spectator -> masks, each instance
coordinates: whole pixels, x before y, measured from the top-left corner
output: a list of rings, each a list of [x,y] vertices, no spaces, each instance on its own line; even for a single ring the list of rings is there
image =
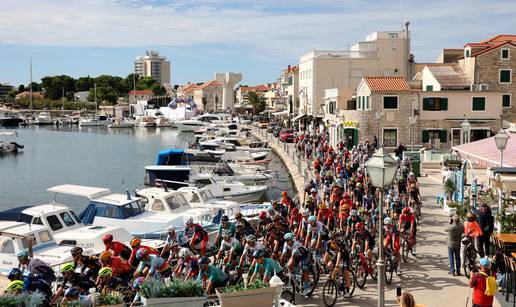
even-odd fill
[[[460,253],[461,237],[464,230],[464,226],[460,224],[460,218],[458,215],[454,215],[450,222],[450,225],[445,230],[448,234],[447,243],[450,269],[448,274],[452,274],[457,276],[461,276],[460,270],[461,264],[460,257]]]
[[[473,289],[473,296],[472,301],[473,307],[491,307],[493,303],[494,294],[496,293],[496,281],[494,287],[494,292],[489,291],[492,289],[493,285],[490,285],[490,278],[491,276],[496,278],[495,273],[491,271],[490,267],[490,263],[489,258],[485,257],[480,259],[480,271],[476,273],[470,278],[469,285]]]
[[[398,156],[399,160],[402,160],[403,156],[403,152],[406,151],[406,147],[404,146],[403,146],[400,142],[398,146],[395,150],[395,154],[397,158]]]
[[[415,300],[412,294],[406,291],[399,297],[397,297],[398,302],[400,307],[425,307],[425,306],[420,304],[416,304]]]
[[[472,238],[476,248],[478,250],[480,249],[479,244],[480,246],[480,236],[482,236],[482,231],[474,213],[470,212],[467,215],[467,221],[465,221],[464,226],[464,235],[468,235]],[[461,249],[461,253],[462,255],[462,251]]]
[[[489,207],[486,203],[482,204],[482,205],[478,214],[478,221],[479,225],[482,230],[482,234],[479,238],[478,250],[481,257],[488,256],[490,255],[490,237],[493,232],[494,228],[494,220],[491,209]]]

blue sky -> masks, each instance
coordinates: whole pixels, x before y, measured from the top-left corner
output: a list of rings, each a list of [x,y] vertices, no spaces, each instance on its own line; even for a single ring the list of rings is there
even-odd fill
[[[18,1],[0,0],[0,82],[14,84],[29,83],[28,60],[32,56],[34,81],[46,75],[66,74],[74,77],[105,74],[125,76],[132,72],[134,58],[145,53],[145,49],[155,49],[172,60],[172,82],[176,84],[205,81],[212,78],[214,72],[236,71],[244,73],[243,83],[250,84],[274,81],[288,64],[296,64],[303,53],[313,49],[346,49],[348,45],[364,39],[366,35],[377,30],[400,30],[402,19],[411,21],[412,50],[418,62],[433,62],[444,47],[462,47],[466,42],[483,40],[495,34],[516,34],[516,6],[513,1],[447,0],[422,1],[418,0],[313,0],[282,1],[264,0],[247,1],[241,0],[28,0]]]

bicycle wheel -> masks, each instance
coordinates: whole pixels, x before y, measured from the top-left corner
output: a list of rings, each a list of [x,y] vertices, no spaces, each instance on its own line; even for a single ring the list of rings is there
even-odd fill
[[[402,257],[403,261],[407,261],[410,249],[409,246],[408,241],[405,239],[403,239],[402,248]]]
[[[308,296],[311,296],[315,290],[317,286],[318,281],[317,274],[315,271],[314,267],[312,266],[308,272],[308,282],[309,282],[311,286],[309,291],[304,295]]]
[[[356,285],[356,277],[354,272],[351,268],[349,271],[350,275],[350,286],[349,288],[345,287],[345,280],[343,280],[344,289],[343,293],[343,297],[348,299],[351,298],[354,292]]]
[[[369,273],[371,278],[376,281],[377,280],[378,272],[378,268],[376,264],[378,259],[377,259],[378,257],[373,252],[372,258],[373,259],[369,260],[369,266],[370,270]]]
[[[295,304],[295,295],[291,290],[285,289],[281,292],[280,298],[285,300],[292,304]]]
[[[339,287],[336,281],[332,280],[333,279],[328,279],[325,283],[323,287],[323,292],[322,297],[323,295],[323,301],[325,305],[326,306],[330,306],[330,307],[335,305],[339,291]]]
[[[367,277],[367,272],[365,269],[364,264],[362,260],[358,260],[355,266],[355,270],[356,284],[361,290],[365,285]]]
[[[385,260],[385,280],[388,285],[390,285],[392,281],[394,271],[394,267],[391,259],[389,258]]]

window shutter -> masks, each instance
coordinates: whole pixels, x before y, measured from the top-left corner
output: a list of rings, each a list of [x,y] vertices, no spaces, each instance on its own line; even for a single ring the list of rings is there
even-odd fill
[[[445,111],[448,110],[448,98],[441,98],[441,110]]]
[[[440,130],[439,132],[440,142],[442,143],[446,143],[447,141],[447,131],[445,130]]]
[[[423,98],[423,110],[430,110],[430,99],[428,98]]]
[[[429,134],[427,130],[423,130],[422,133],[422,143],[428,143],[429,141]]]

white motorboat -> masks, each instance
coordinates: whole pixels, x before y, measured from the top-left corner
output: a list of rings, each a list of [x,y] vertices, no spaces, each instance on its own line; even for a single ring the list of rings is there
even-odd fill
[[[213,123],[222,122],[224,116],[217,114],[206,114],[195,117],[194,119],[177,120],[174,124],[180,132],[193,132],[200,128],[205,126],[209,123]]]
[[[189,206],[188,202],[181,193],[176,193],[166,198],[159,201],[154,201],[150,205],[147,197],[131,196],[128,192],[125,194],[113,194],[109,189],[72,185],[62,185],[50,188],[49,191],[78,196],[86,196],[89,200],[89,204],[86,208],[79,216],[84,224],[96,226],[123,228],[132,234],[145,237],[152,237],[153,235],[160,234],[170,226],[177,227],[184,227],[185,220],[191,217],[197,222],[208,226],[212,224],[212,214],[210,210],[200,208],[196,209]],[[161,206],[167,206],[171,212],[166,212],[158,210],[152,210]]]
[[[214,198],[218,200],[230,200],[241,203],[245,203],[258,202],[265,193],[268,187],[267,185],[246,185],[241,182],[217,181],[214,180],[212,175],[208,174],[199,174],[193,183],[197,186],[192,188],[191,186],[178,188],[178,191],[184,191],[193,190],[201,188],[204,188],[210,191]]]
[[[241,182],[247,185],[262,185],[267,183],[275,177],[272,171],[262,169],[255,167],[248,167],[247,165],[243,165],[232,163],[217,163],[213,168],[201,168],[203,166],[191,167],[190,180],[194,182],[199,179],[203,178],[204,174],[210,174],[215,182],[228,181],[236,181]]]
[[[145,117],[140,117],[138,120],[137,126],[139,127],[148,128],[155,128],[156,126],[156,121],[154,117],[148,116],[143,116]]]
[[[172,127],[172,122],[168,119],[162,116],[157,118],[156,117],[155,123],[156,121],[156,127],[162,128],[171,127]]]
[[[6,154],[17,154],[20,150],[24,148],[24,145],[22,145],[14,141],[14,138],[18,136],[17,132],[15,131],[8,131],[4,132],[0,132],[0,156]],[[3,137],[6,137],[5,142],[3,138]]]
[[[0,221],[0,275],[6,275],[11,268],[18,267],[17,253],[25,249],[32,250],[33,257],[38,258],[46,263],[53,268],[59,270],[59,265],[72,260],[70,251],[73,247],[65,246],[58,246],[51,233],[44,225],[30,225],[24,222],[8,221]]]
[[[51,117],[50,113],[48,112],[40,112],[36,118],[33,122],[33,124],[40,125],[50,125],[54,124],[54,120]]]
[[[124,119],[116,118],[112,123],[108,125],[108,128],[132,128],[134,127],[134,123],[133,123],[128,120]]]
[[[100,115],[102,116],[97,116],[80,120],[79,125],[81,127],[103,127],[107,126],[111,123],[110,122],[107,117],[108,116],[104,116]]]

